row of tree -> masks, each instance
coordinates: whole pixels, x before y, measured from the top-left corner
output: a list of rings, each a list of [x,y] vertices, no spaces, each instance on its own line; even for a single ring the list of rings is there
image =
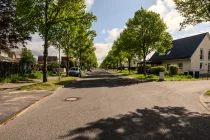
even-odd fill
[[[158,51],[159,53],[163,53],[172,46],[172,36],[165,30],[167,30],[167,26],[166,25],[160,17],[160,15],[154,12],[145,10],[146,9],[141,8],[140,10],[136,11],[136,12],[133,18],[130,18],[126,24],[126,28],[124,30],[117,39],[117,40],[114,41],[112,49],[110,51],[107,56],[104,60],[101,65],[102,68],[113,67],[118,67],[118,63],[122,68],[122,62],[126,60],[127,59],[129,66],[129,72],[130,70],[131,64],[131,60],[134,58],[138,58],[139,60],[143,60],[144,68],[144,73],[146,76],[146,59],[147,55],[154,51]]]
[[[47,82],[47,64],[48,48],[52,45],[56,47],[60,47],[66,55],[68,57],[73,57],[79,59],[80,65],[93,66],[97,66],[97,62],[94,50],[93,44],[93,40],[96,35],[95,31],[91,30],[92,22],[97,20],[96,16],[91,13],[86,12],[85,0],[1,0],[0,5],[0,49],[7,49],[15,48],[21,45],[24,45],[26,40],[30,40],[30,34],[38,32],[44,41],[44,49],[43,82]]]
[[[138,57],[141,61],[143,58],[144,66],[144,74],[146,74],[146,57],[150,52],[155,51],[160,52],[158,53],[163,53],[172,46],[172,38],[170,34],[166,32],[167,28],[166,24],[164,23],[159,14],[149,11],[144,10],[146,9],[141,8],[141,10],[138,10],[133,18],[128,20],[127,24],[127,28],[121,33],[119,38],[114,42],[112,49],[108,54],[108,55],[102,63],[101,66],[103,68],[112,67],[119,64],[119,62],[121,66],[122,61],[127,59],[129,63],[130,68],[130,62],[133,57]],[[180,30],[184,29],[189,25],[195,25],[201,23],[206,23],[210,22],[210,0],[174,0],[175,4],[176,4],[176,8],[184,19],[182,23],[180,23]]]

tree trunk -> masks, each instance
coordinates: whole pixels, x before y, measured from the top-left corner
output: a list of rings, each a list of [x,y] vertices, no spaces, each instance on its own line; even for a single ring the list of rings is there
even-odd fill
[[[81,57],[82,53],[80,48],[80,55],[79,59],[80,63],[80,68],[82,71],[82,62],[81,64],[82,57],[81,59],[82,55]]]
[[[118,70],[118,60],[117,62],[117,72]]]
[[[74,65],[76,68],[77,64],[76,59],[75,60]]]
[[[144,75],[146,79],[146,73],[147,75],[146,68],[146,55],[144,51],[143,58],[144,56],[143,61],[144,61],[143,63],[144,71]]]
[[[131,63],[131,57],[128,58],[129,66],[129,73],[130,75]]]
[[[120,58],[120,69],[122,72],[122,60]]]
[[[67,65],[66,72],[66,77],[68,77],[69,73],[68,75],[69,67],[69,55],[68,51],[66,51],[67,53],[67,62],[66,60],[67,64],[66,67]]]
[[[45,30],[44,37],[44,53],[43,51],[44,57],[43,72],[43,82],[47,82],[47,63],[48,49],[48,23],[47,25],[48,19],[47,14],[48,8],[48,4],[46,0],[45,5],[45,25],[44,32]]]

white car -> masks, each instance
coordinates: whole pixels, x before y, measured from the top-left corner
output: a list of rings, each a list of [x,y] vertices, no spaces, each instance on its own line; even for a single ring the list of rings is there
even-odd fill
[[[71,67],[68,72],[69,76],[74,76],[81,77],[81,71],[79,67]]]

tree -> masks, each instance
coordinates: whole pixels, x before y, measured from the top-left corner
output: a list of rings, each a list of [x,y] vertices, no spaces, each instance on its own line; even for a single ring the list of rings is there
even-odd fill
[[[16,10],[15,6],[12,0],[1,0],[0,3],[0,49],[3,49],[8,50],[14,48],[18,48],[18,46],[24,46],[26,42],[24,41],[26,40],[30,40],[29,33],[29,31],[26,25],[20,24],[19,23],[17,15],[15,14]]]
[[[131,61],[133,57],[134,57],[136,52],[135,48],[135,44],[134,44],[136,39],[134,35],[132,30],[129,29],[131,28],[128,28],[126,29],[121,33],[120,38],[120,45],[122,49],[125,54],[123,54],[127,57],[129,66],[129,72],[130,74],[131,66]]]
[[[35,64],[36,61],[31,51],[32,50],[26,49],[28,48],[23,48],[21,53],[21,57],[20,62],[19,62],[22,67],[24,67],[24,73],[31,70],[31,66]]]
[[[69,60],[73,51],[73,49],[72,51],[74,44],[75,46],[75,41],[77,36],[76,36],[78,28],[76,24],[75,26],[75,23],[71,23],[73,24],[68,24],[64,26],[65,25],[60,25],[58,28],[58,26],[53,30],[55,30],[52,34],[54,33],[56,35],[52,35],[51,40],[50,38],[50,42],[55,48],[63,50],[63,52],[66,56],[67,57],[66,66],[65,64],[66,68],[66,77],[70,76],[68,74],[69,64]]]
[[[70,0],[19,0],[14,0],[17,6],[17,13],[20,17],[24,24],[31,24],[34,26],[35,30],[39,32],[41,36],[44,40],[44,53],[43,51],[44,56],[43,77],[43,82],[47,82],[47,62],[48,50],[50,38],[51,38],[50,33],[54,31],[53,28],[63,23],[71,23],[73,22],[84,23],[97,20],[96,19],[96,17],[91,13],[86,13],[85,10],[85,4],[84,0],[76,0],[78,1]]]
[[[195,25],[204,22],[209,22],[210,20],[210,1],[208,0],[175,0],[173,1],[175,2],[177,7],[176,8],[181,14],[185,19],[184,20],[181,24],[181,29],[185,28],[188,25]]]
[[[172,39],[171,35],[167,32],[166,33],[167,28],[166,24],[164,22],[160,17],[160,15],[154,12],[145,10],[146,9],[141,8],[141,9],[137,11],[132,19],[129,19],[128,24],[127,22],[127,27],[131,32],[133,37],[132,38],[135,45],[135,49],[137,54],[141,54],[144,62],[144,74],[146,77],[146,58],[148,54],[154,51],[156,51],[160,53],[163,53],[167,50],[172,47]]]
[[[93,45],[94,37],[96,36],[96,32],[93,30],[89,30],[90,27],[86,26],[88,27],[82,26],[84,27],[80,27],[80,28],[77,34],[78,34],[76,40],[74,51],[74,57],[79,59],[79,66],[82,68],[84,66],[86,58],[85,54],[89,53],[93,51],[95,51],[95,49],[93,47],[94,43]]]

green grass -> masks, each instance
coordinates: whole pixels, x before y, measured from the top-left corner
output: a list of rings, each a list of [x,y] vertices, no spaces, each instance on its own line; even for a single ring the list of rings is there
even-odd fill
[[[11,91],[27,91],[42,90],[53,91],[59,87],[59,86],[64,85],[72,81],[78,79],[75,77],[64,77],[66,78],[61,78],[61,81],[57,80],[59,79],[55,80],[52,80],[45,83],[39,83],[31,85],[25,86],[20,87],[16,88],[13,90]]]
[[[44,76],[42,76],[42,72],[37,71],[39,72],[34,72],[30,74],[26,74],[22,75],[14,74],[8,77],[4,78],[0,78],[0,83],[15,83],[19,81],[27,81],[33,79],[40,79]]]
[[[137,72],[133,70],[131,70],[130,75],[128,70],[117,71],[115,70],[110,70],[110,71],[120,74],[120,75],[129,76],[142,80],[149,81],[157,81],[159,80],[159,76],[155,75],[148,75],[147,74],[146,79],[143,74],[136,74]],[[175,75],[173,76],[167,75],[166,74],[164,80],[167,81],[190,81],[200,80],[202,79],[197,79],[190,77],[192,76],[186,75],[188,76],[184,75]]]
[[[206,92],[205,91],[205,95],[210,96],[210,90]]]

